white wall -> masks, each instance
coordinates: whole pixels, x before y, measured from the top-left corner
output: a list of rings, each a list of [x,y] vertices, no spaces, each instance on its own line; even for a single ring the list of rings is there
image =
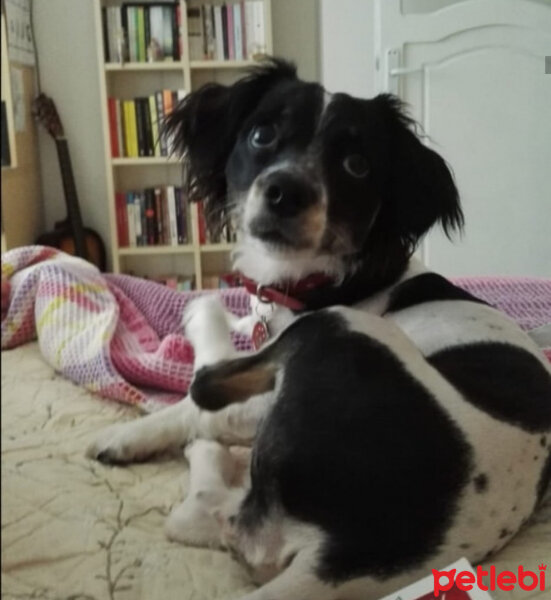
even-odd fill
[[[370,97],[374,95],[374,72],[373,9],[373,0],[320,0],[320,37],[321,59],[320,71],[322,84],[331,92],[345,92],[362,97]]]
[[[42,86],[42,91],[53,98],[61,118],[69,144],[78,195],[85,225],[98,231],[107,245],[109,241],[109,227],[106,192],[106,178],[103,154],[98,70],[95,43],[93,0],[34,0],[34,24]],[[54,222],[65,216],[65,206],[58,162],[53,140],[42,129],[39,133],[39,145],[46,229],[52,228]]]
[[[292,60],[296,63],[299,76],[305,80],[318,81],[320,76],[320,62],[319,57],[320,53],[319,20],[319,0],[272,0],[273,49],[274,55]]]

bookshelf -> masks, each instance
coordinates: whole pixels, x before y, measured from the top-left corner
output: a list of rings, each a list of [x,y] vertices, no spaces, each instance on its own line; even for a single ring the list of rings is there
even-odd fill
[[[208,6],[232,6],[240,1],[222,3],[218,0],[184,0],[166,3],[180,6],[180,34],[182,38],[181,55],[177,60],[152,62],[106,62],[104,47],[104,23],[102,19],[102,9],[124,5],[123,0],[95,0],[95,27],[99,74],[103,144],[105,160],[107,209],[109,213],[112,270],[117,273],[128,273],[155,278],[163,275],[193,277],[196,289],[204,289],[214,277],[229,270],[233,243],[200,243],[198,209],[196,205],[187,206],[188,238],[185,243],[174,245],[143,245],[119,247],[115,193],[165,185],[178,187],[182,182],[182,167],[177,159],[164,156],[112,157],[108,98],[128,99],[149,95],[163,89],[193,91],[208,82],[230,84],[242,75],[244,70],[255,64],[252,59],[235,60],[214,58],[205,60],[190,59],[190,40],[188,34],[188,10]],[[262,0],[258,3],[263,17],[265,54],[272,55],[272,33],[271,0]],[[146,0],[139,4],[160,4]]]

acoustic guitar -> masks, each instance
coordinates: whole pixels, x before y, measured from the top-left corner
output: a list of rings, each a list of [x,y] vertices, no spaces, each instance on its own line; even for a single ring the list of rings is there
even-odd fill
[[[93,263],[103,272],[106,268],[106,253],[104,244],[98,233],[83,225],[68,146],[61,121],[53,100],[44,94],[40,94],[33,102],[32,109],[33,114],[53,138],[55,142],[60,166],[67,213],[66,218],[55,223],[53,231],[40,235],[35,243],[57,248],[69,254],[83,258]]]

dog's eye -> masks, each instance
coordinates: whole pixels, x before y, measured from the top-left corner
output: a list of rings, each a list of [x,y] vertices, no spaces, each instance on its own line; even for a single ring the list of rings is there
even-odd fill
[[[363,178],[367,176],[369,172],[369,164],[366,158],[359,154],[353,154],[346,157],[343,162],[343,166],[347,173],[356,178]]]
[[[275,126],[270,124],[265,125],[260,125],[253,128],[250,137],[250,142],[253,147],[259,149],[264,149],[269,148],[275,145],[277,141],[277,130]]]

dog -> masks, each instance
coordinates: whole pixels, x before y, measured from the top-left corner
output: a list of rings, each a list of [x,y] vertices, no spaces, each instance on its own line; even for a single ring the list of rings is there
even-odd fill
[[[365,600],[382,596],[463,556],[477,564],[506,544],[534,511],[551,477],[551,368],[532,341],[515,323],[485,303],[422,266],[413,256],[419,241],[433,225],[440,225],[449,237],[464,224],[454,176],[441,156],[422,143],[400,99],[384,94],[368,100],[326,92],[319,84],[300,81],[292,64],[274,58],[232,85],[208,84],[181,101],[166,125],[185,162],[191,200],[203,200],[211,228],[233,219],[241,232],[233,264],[247,283],[255,302],[252,317],[238,322],[211,297],[196,300],[184,318],[196,355],[195,375],[189,394],[180,404],[127,424],[115,425],[100,435],[87,454],[104,462],[125,463],[190,444],[191,489],[187,501],[175,510],[167,525],[171,537],[196,544],[223,543],[264,583],[245,600]],[[238,356],[230,343],[230,328],[270,336],[257,352]],[[232,447],[250,445],[250,455]]]

